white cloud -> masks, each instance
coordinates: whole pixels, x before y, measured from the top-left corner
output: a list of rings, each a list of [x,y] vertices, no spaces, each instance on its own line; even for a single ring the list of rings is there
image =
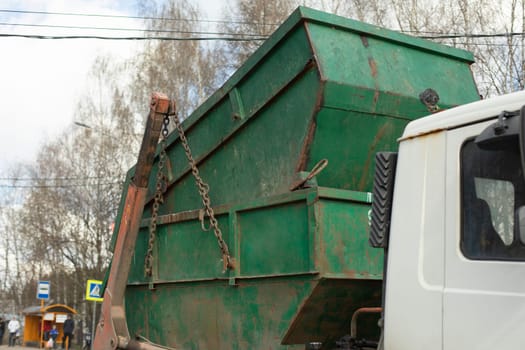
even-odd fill
[[[10,164],[17,161],[28,162],[34,159],[39,147],[47,137],[54,137],[71,123],[73,112],[79,97],[82,93],[89,70],[97,54],[110,54],[117,58],[127,58],[137,49],[137,41],[113,41],[86,39],[45,40],[22,38],[0,38],[1,54],[0,65],[0,174]],[[119,28],[139,28],[142,24],[137,20],[109,18],[7,13],[1,13],[1,22],[25,24]],[[127,15],[135,13],[119,11],[115,1],[71,0],[55,1],[24,1],[23,5],[7,4],[3,8],[35,11]],[[127,32],[84,30],[77,30],[69,28],[24,27],[20,26],[1,26],[0,33],[34,34],[45,35],[91,35],[120,36],[141,35],[136,32]]]
[[[0,57],[0,175],[4,174],[6,169],[16,162],[28,163],[34,160],[39,148],[46,139],[53,138],[73,123],[73,110],[84,90],[87,75],[95,58],[101,54],[111,54],[114,58],[124,59],[133,55],[142,43],[137,41],[80,39],[48,40],[0,37],[0,45],[2,53]],[[40,14],[0,12],[0,22],[40,25],[40,27],[0,26],[0,33],[57,35],[141,36],[143,32],[104,30],[88,30],[82,29],[41,27],[43,25],[61,26],[117,28],[142,28],[142,22],[137,19],[108,17],[45,15]],[[125,0],[23,0],[3,0],[1,8],[14,10],[69,13],[100,14],[123,16],[136,16],[136,10],[130,6],[136,2]],[[224,4],[224,0],[192,0],[197,2],[208,18],[215,19],[220,18],[220,9]]]

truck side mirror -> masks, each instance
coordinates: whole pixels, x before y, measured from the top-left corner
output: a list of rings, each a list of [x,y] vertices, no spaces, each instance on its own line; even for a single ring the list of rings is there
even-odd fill
[[[511,112],[507,111],[502,111],[499,115],[497,121],[484,129],[480,135],[476,137],[475,142],[481,149],[488,150],[511,150],[519,145],[518,143],[521,126],[521,110],[518,115],[518,111]]]
[[[520,153],[522,171],[525,177],[525,106],[521,106],[523,107],[518,111],[511,112],[507,111],[502,111],[498,117],[498,121],[490,125],[475,139],[475,143],[482,149],[489,150],[512,150],[518,148]]]

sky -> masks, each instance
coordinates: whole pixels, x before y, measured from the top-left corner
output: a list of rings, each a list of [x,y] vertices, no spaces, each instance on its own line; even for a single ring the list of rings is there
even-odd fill
[[[0,36],[0,154],[0,177],[6,177],[9,169],[17,163],[32,163],[41,145],[47,140],[55,138],[62,132],[73,125],[73,115],[75,107],[86,86],[86,79],[95,58],[100,55],[111,55],[116,61],[132,58],[139,44],[135,41],[113,40],[77,39],[48,40]],[[142,22],[138,19],[110,18],[106,17],[53,15],[48,12],[64,13],[100,14],[118,16],[136,16],[137,12],[132,6],[136,1],[126,0],[3,0],[0,3],[0,34],[63,35],[141,36],[140,32],[119,32],[111,30],[94,30],[42,27],[46,26],[76,26],[106,28],[143,28]],[[221,1],[192,0],[198,2],[208,19],[219,19]],[[18,11],[46,12],[46,14],[8,12],[13,10]]]

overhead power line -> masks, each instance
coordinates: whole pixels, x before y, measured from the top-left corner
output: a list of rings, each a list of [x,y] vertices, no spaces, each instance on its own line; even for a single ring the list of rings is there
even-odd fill
[[[199,31],[184,31],[180,30],[160,29],[127,28],[107,27],[78,26],[54,25],[37,24],[23,23],[16,23],[0,22],[0,26],[12,26],[35,27],[52,28],[69,29],[92,30],[124,31],[146,32],[163,33],[189,34],[208,35],[225,35],[249,37],[252,36],[256,37],[260,37],[260,34],[240,33],[217,32]]]
[[[141,16],[121,15],[94,14],[90,13],[55,12],[39,11],[20,10],[0,9],[0,13],[10,13],[33,14],[46,15],[69,16],[91,17],[108,18],[135,19],[149,20],[170,21],[196,22],[199,23],[212,23],[235,24],[255,25],[272,26],[276,26],[276,23],[263,23],[235,20],[229,19],[231,20],[204,19],[200,18],[196,19],[172,18],[168,17]]]
[[[0,33],[0,37],[17,37],[33,39],[89,39],[112,40],[154,40],[177,41],[197,40],[198,41],[214,40],[225,41],[261,41],[266,40],[268,36],[255,33],[233,33],[206,31],[185,31],[169,29],[151,29],[107,27],[54,25],[23,23],[14,23],[0,22],[0,26],[17,26],[87,30],[128,31],[151,33],[165,33],[195,35],[211,35],[217,37],[206,37],[202,36],[194,37],[149,36],[125,36],[87,35],[54,35],[32,34],[4,33]],[[17,13],[46,15],[69,16],[98,17],[136,19],[141,19],[171,21],[200,22],[227,23],[276,26],[278,24],[270,23],[262,23],[243,21],[196,19],[173,18],[144,16],[116,15],[85,13],[59,12],[35,11],[18,10],[0,9],[0,13]],[[519,36],[525,36],[524,32],[501,33],[487,34],[455,33],[450,33],[446,34],[428,31],[423,32],[409,31],[401,31],[401,32],[421,38],[426,39],[453,39],[466,38],[470,39],[487,38],[495,38]]]
[[[116,15],[85,13],[63,12],[41,11],[20,10],[0,9],[0,13],[10,13],[33,14],[45,15],[68,16],[94,17],[107,18],[136,19],[167,21],[180,21],[185,22],[208,23],[242,24],[249,25],[277,26],[279,23],[262,23],[250,21],[234,20],[230,19],[226,20],[210,19],[205,19],[201,18],[197,19],[148,16]],[[442,39],[465,38],[488,38],[497,37],[524,36],[525,33],[521,32],[486,34],[456,34],[458,33],[445,34],[434,32],[400,31],[403,33],[414,35],[420,38],[429,39]],[[141,29],[117,28],[76,27],[44,25],[20,24],[15,24],[9,23],[9,25],[34,26],[65,28],[90,29],[110,30],[160,32],[172,32],[169,30]],[[228,33],[228,35],[233,35],[256,36],[261,37],[264,35],[252,34],[242,34]],[[214,33],[210,32],[209,34],[214,34],[221,35],[221,33]],[[0,23],[2,25],[7,25],[7,23]],[[430,35],[418,35],[424,33]],[[137,40],[133,38],[132,40]]]
[[[176,41],[259,41],[263,41],[269,38],[266,35],[256,36],[256,34],[246,34],[251,37],[218,36],[216,37],[183,37],[161,36],[127,36],[123,37],[115,36],[87,35],[50,35],[28,34],[0,33],[0,37],[14,37],[34,39],[89,39],[112,40],[153,40]],[[513,36],[525,36],[525,33],[521,32],[522,33],[507,33],[485,34],[463,34],[441,35],[431,35],[416,36],[425,39],[436,39],[483,38],[497,38]],[[209,34],[217,34],[219,35],[227,33],[217,33],[209,32]],[[244,35],[242,34],[226,34],[229,35]],[[191,34],[191,32],[178,32]],[[192,32],[198,34],[200,32]],[[491,44],[483,44],[487,46]]]
[[[88,39],[111,40],[152,40],[175,41],[263,41],[267,39],[267,37],[237,38],[239,37],[174,37],[152,36],[142,36],[120,37],[90,35],[71,35],[67,36],[45,35],[22,34],[0,33],[0,37],[12,37],[34,39],[48,39],[52,40],[69,39]]]

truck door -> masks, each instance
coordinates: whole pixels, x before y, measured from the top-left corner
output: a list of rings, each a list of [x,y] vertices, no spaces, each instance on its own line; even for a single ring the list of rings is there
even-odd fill
[[[520,217],[523,226],[525,215],[518,214],[525,209],[524,181],[518,148],[501,150],[483,150],[473,140],[494,120],[487,122],[458,128],[447,132],[446,211],[445,217],[446,233],[445,246],[445,287],[443,297],[443,349],[522,349],[525,345],[523,330],[525,323],[525,240],[522,227],[520,236]]]

